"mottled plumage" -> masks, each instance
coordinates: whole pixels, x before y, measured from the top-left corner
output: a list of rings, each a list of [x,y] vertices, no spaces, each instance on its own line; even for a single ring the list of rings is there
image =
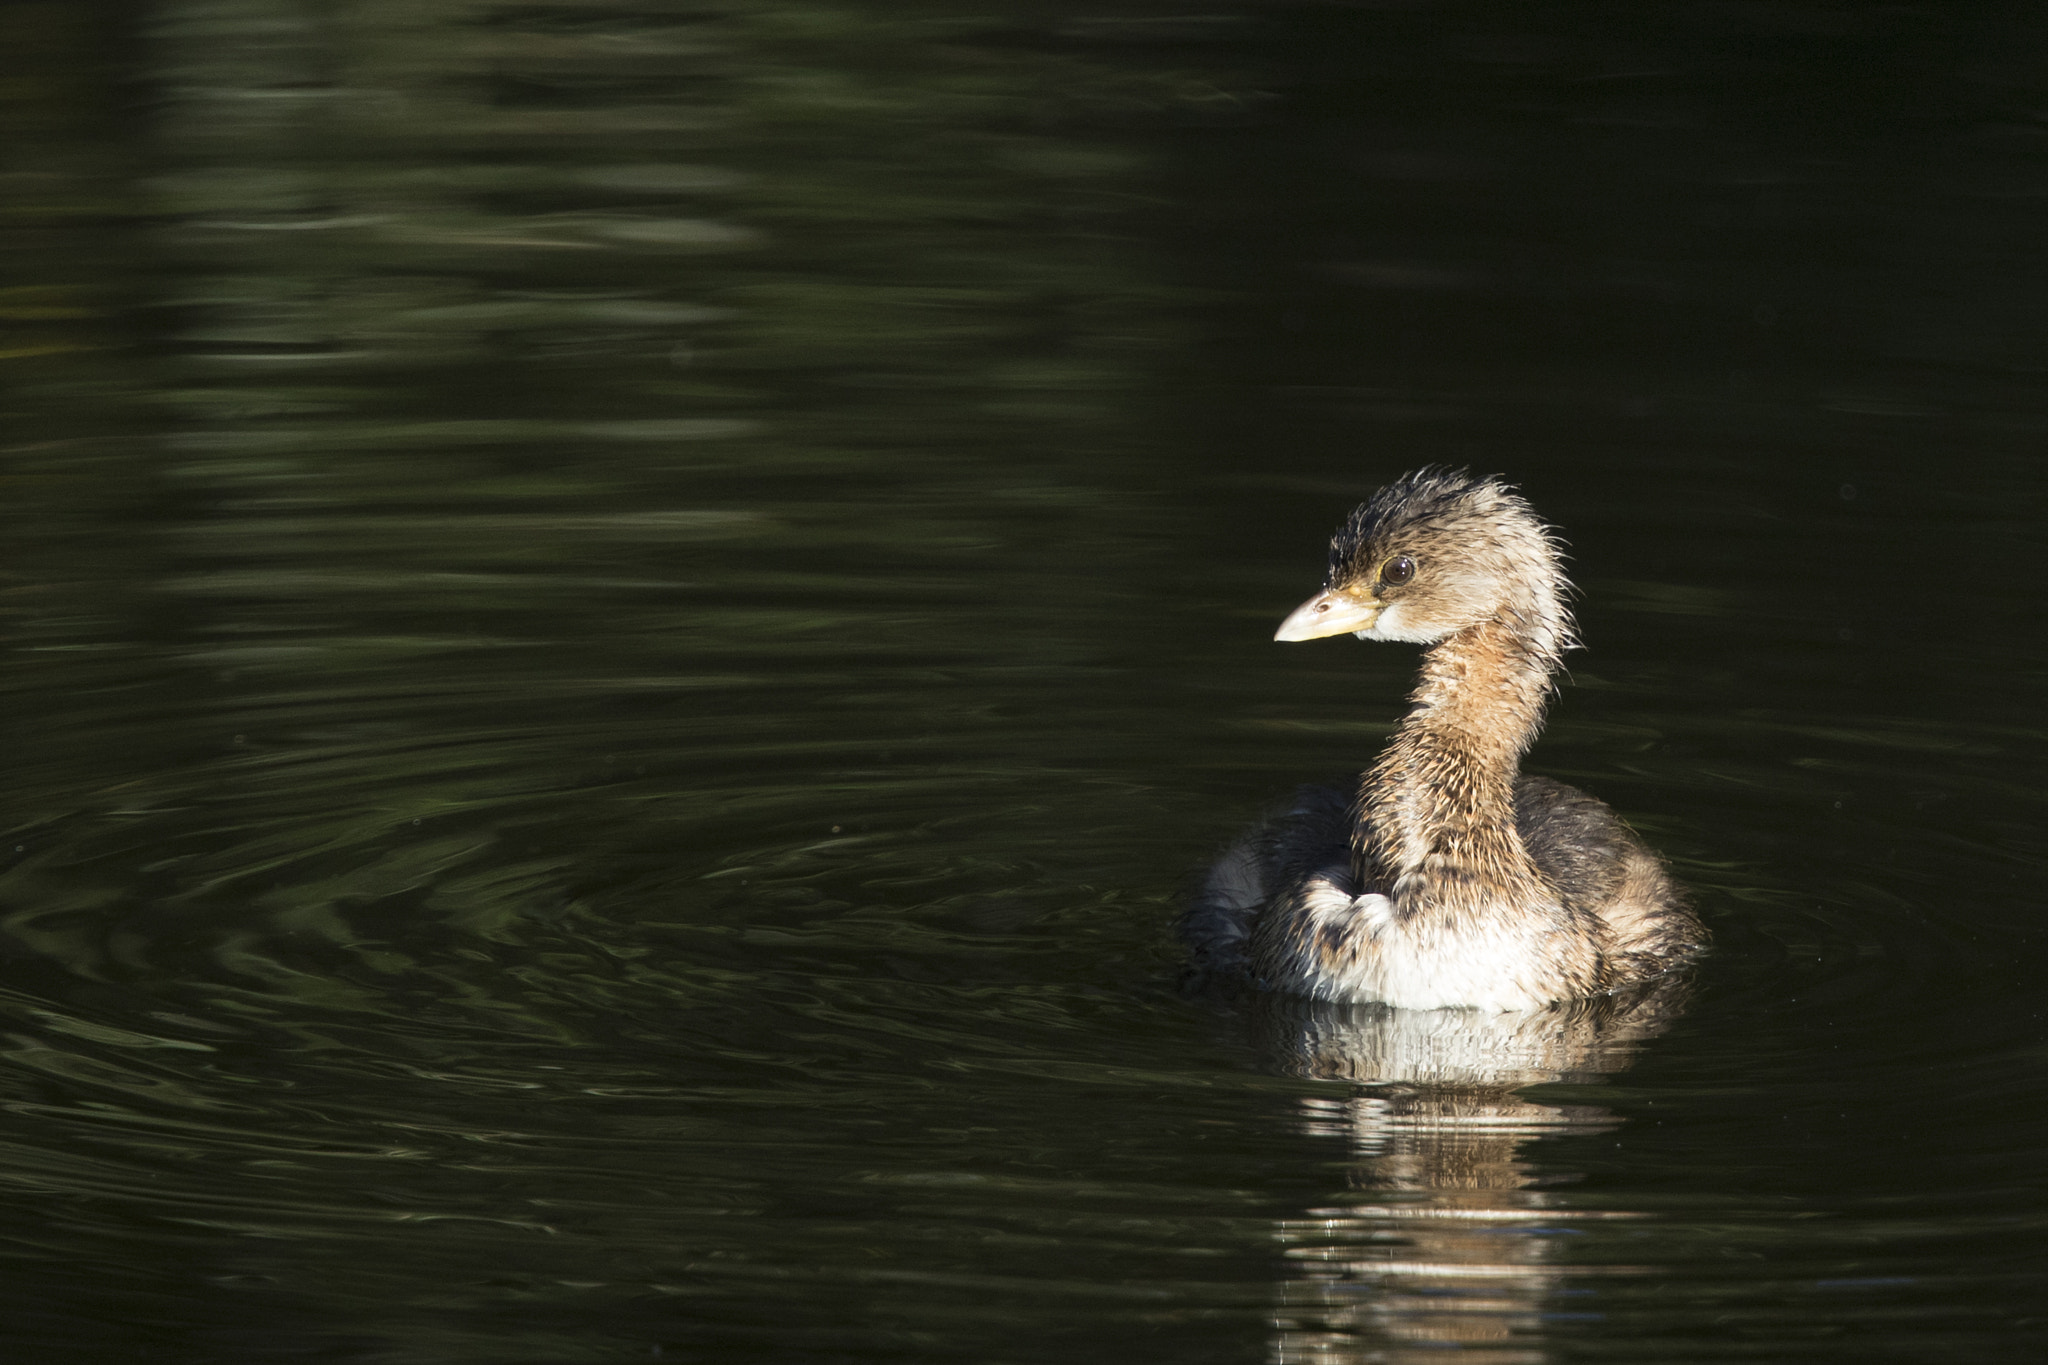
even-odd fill
[[[1563,783],[1519,774],[1519,761],[1540,728],[1544,701],[1561,654],[1575,642],[1556,542],[1522,497],[1497,480],[1431,466],[1388,485],[1355,511],[1333,539],[1327,584],[1284,622],[1275,638],[1298,641],[1339,633],[1428,644],[1408,713],[1354,791],[1311,789],[1219,861],[1181,923],[1200,968],[1268,988],[1332,1001],[1380,1001],[1400,1007],[1524,1009],[1608,991],[1657,976],[1690,959],[1706,936],[1661,863],[1604,804]]]

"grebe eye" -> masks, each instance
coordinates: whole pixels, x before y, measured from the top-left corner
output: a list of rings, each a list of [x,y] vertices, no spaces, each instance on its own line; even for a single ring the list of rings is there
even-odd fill
[[[1399,586],[1405,584],[1413,577],[1416,567],[1413,559],[1404,554],[1390,559],[1383,564],[1379,575],[1381,583],[1388,586]]]

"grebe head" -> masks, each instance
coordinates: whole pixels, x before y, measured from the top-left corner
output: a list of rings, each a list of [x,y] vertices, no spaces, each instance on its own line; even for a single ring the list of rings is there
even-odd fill
[[[1535,652],[1552,660],[1572,643],[1570,618],[1562,600],[1568,589],[1553,535],[1521,496],[1495,476],[1476,477],[1464,471],[1429,465],[1384,486],[1356,510],[1333,537],[1325,588],[1289,615],[1274,636],[1279,641],[1302,641],[1349,632],[1366,639],[1435,643],[1463,629],[1499,618]]]

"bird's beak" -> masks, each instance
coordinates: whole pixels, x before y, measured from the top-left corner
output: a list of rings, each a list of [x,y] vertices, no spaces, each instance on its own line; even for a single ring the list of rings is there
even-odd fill
[[[1369,630],[1376,624],[1384,605],[1371,595],[1360,597],[1336,590],[1326,590],[1303,603],[1281,623],[1273,638],[1277,641],[1298,642],[1350,632]]]

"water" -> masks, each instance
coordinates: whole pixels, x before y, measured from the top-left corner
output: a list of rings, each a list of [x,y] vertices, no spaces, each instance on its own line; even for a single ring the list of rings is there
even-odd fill
[[[0,1259],[20,1358],[413,1362],[681,1360],[2018,1360],[2045,1345],[2040,759],[2043,369],[2039,34],[2000,10],[1253,8],[352,4],[161,2],[122,8],[17,3],[0,12],[0,339],[8,787],[0,819]],[[1530,1021],[1186,999],[1168,926],[1190,877],[1271,798],[1362,764],[1395,714],[1413,654],[1397,646],[1270,646],[1271,625],[1318,582],[1327,531],[1375,483],[1432,458],[1506,472],[1570,538],[1587,640],[1530,766],[1599,792],[1669,854],[1718,936],[1698,977],[1660,996]]]

